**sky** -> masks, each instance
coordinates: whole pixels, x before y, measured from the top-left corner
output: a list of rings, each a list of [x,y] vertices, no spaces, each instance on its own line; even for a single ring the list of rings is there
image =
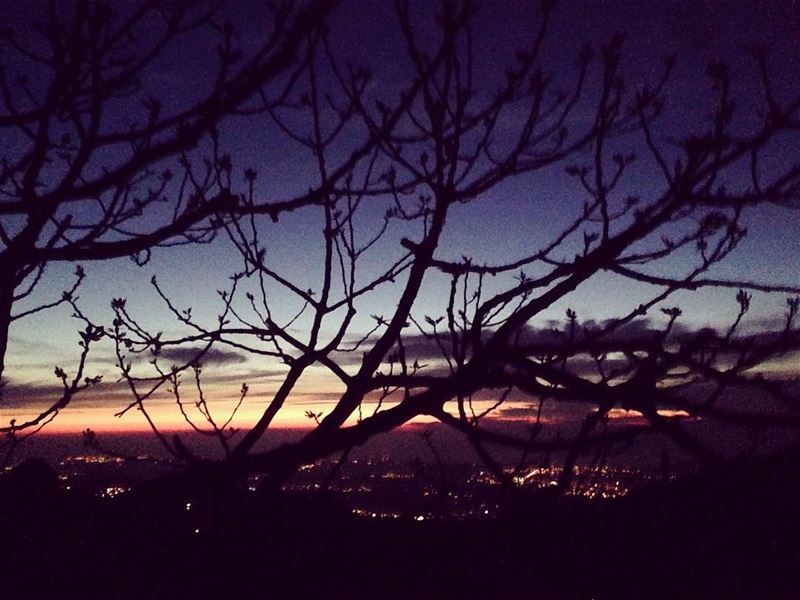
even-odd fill
[[[709,60],[726,56],[734,73],[734,92],[744,128],[763,100],[755,90],[756,73],[744,50],[759,43],[768,49],[777,96],[784,97],[800,88],[800,6],[795,1],[729,2],[652,1],[644,2],[601,1],[560,3],[543,53],[557,81],[569,81],[581,43],[600,44],[619,30],[627,33],[623,49],[623,74],[631,90],[658,78],[662,57],[676,55],[677,64],[667,98],[667,112],[656,130],[661,139],[677,139],[708,117],[709,109],[705,65]],[[242,262],[228,241],[221,239],[209,245],[154,250],[151,260],[142,267],[127,258],[84,265],[88,276],[78,292],[80,309],[95,322],[109,324],[113,318],[111,299],[125,297],[130,312],[164,337],[184,331],[156,295],[149,281],[154,276],[179,309],[191,308],[195,316],[212,323],[221,304],[215,290],[226,289]],[[455,261],[464,255],[484,264],[514,260],[543,245],[575,217],[586,198],[560,165],[552,170],[509,180],[470,204],[456,207],[450,216],[438,256]],[[2,423],[25,414],[48,398],[58,382],[53,375],[54,365],[72,371],[77,357],[77,319],[63,306],[13,323],[6,375],[9,383],[0,413]],[[374,0],[343,1],[330,18],[331,42],[342,63],[366,64],[375,71],[369,94],[393,99],[410,76],[391,3]],[[236,174],[249,167],[257,170],[256,197],[271,201],[302,193],[315,183],[314,162],[264,115],[230,119],[220,130],[221,147],[231,154]],[[731,258],[712,272],[715,276],[800,286],[800,211],[764,207],[743,216],[749,233]],[[484,2],[475,23],[476,79],[487,94],[502,80],[505,66],[513,61],[513,49],[529,39],[538,17],[534,2]],[[78,432],[85,428],[122,431],[145,427],[143,419],[132,410],[121,419],[113,416],[131,400],[123,385],[118,383],[111,344],[103,342],[91,354],[88,373],[103,375],[105,383],[95,392],[78,399],[49,426],[50,431]],[[320,215],[308,210],[261,223],[269,263],[303,289],[320,287]],[[239,414],[243,422],[257,414],[282,378],[283,368],[268,360],[222,349],[206,360],[207,389],[221,415],[234,408],[242,382],[252,386],[245,409]],[[199,34],[163,57],[142,84],[142,94],[156,93],[168,109],[186,104],[209,84],[208,68],[214,52]],[[548,327],[572,307],[582,320],[599,322],[628,312],[646,298],[647,289],[603,273],[539,316],[532,327]],[[677,293],[669,302],[682,308],[686,327],[725,327],[736,315],[735,290],[715,290],[698,293]],[[293,395],[290,410],[276,425],[293,426],[311,423],[304,412],[324,412],[341,388],[320,369],[312,369]],[[264,20],[257,3],[241,1],[223,3],[245,50],[256,45]],[[786,308],[784,295],[754,294],[753,307],[744,325],[751,330],[774,328]],[[353,337],[371,327],[370,314],[391,314],[399,286],[386,286],[359,303]],[[365,278],[402,251],[398,240],[419,230],[396,225],[363,261]],[[644,159],[629,173],[621,192],[652,198],[660,190],[656,166]],[[50,266],[30,305],[55,299],[71,284],[74,264],[56,264]],[[427,280],[414,312],[417,317],[441,315],[448,282],[434,276]],[[0,17],[21,28],[33,10],[20,1],[0,7]],[[366,209],[363,224],[364,240],[376,229],[387,204],[384,198]],[[432,37],[434,29],[427,8],[416,2],[414,24],[422,40]],[[288,320],[300,305],[275,291],[276,317]],[[162,423],[177,425],[181,419],[173,402],[165,400],[155,408]],[[778,161],[798,153],[792,140],[779,140],[770,150]],[[680,255],[662,266],[665,272],[685,270],[688,257]],[[119,119],[138,117],[137,108],[120,109]],[[343,148],[359,139],[361,131],[346,133]],[[624,148],[640,143],[624,137],[614,142]],[[323,86],[334,83],[330,72],[322,73]],[[332,163],[344,155],[333,152]]]

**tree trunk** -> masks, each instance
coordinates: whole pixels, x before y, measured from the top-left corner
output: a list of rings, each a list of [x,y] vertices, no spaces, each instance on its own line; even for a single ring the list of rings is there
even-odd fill
[[[8,279],[0,279],[0,394],[2,394],[2,384],[5,365],[5,357],[8,345],[8,339],[10,326],[14,292],[14,284]]]

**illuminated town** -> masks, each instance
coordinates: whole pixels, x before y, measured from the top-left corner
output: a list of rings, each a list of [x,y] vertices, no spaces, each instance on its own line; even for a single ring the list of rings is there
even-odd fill
[[[387,456],[363,459],[355,459],[336,468],[336,461],[326,460],[304,466],[295,477],[284,486],[284,490],[293,494],[309,496],[324,494],[330,499],[348,508],[353,514],[366,518],[424,520],[442,518],[468,519],[496,517],[500,509],[504,491],[494,475],[478,464],[471,463],[451,464],[439,466],[418,460],[401,462]],[[81,455],[66,458],[59,462],[57,468],[60,483],[65,490],[89,493],[100,498],[113,499],[127,492],[136,484],[170,471],[170,465],[145,456],[126,458],[98,455]],[[620,497],[654,479],[653,474],[635,468],[606,466],[596,467],[576,466],[565,495],[588,500],[608,499]],[[529,492],[557,487],[562,471],[560,466],[518,468],[504,470],[521,490]],[[256,492],[260,481],[258,475],[247,479],[246,485],[249,492]],[[185,508],[191,510],[191,502],[187,502]]]

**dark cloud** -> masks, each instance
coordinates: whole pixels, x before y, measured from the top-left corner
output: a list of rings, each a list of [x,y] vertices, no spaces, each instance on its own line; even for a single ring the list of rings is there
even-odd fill
[[[63,386],[46,383],[16,383],[11,381],[2,390],[2,404],[3,408],[13,409],[36,410],[48,407],[61,398],[63,394]],[[88,407],[113,405],[114,403],[127,402],[133,399],[126,381],[101,381],[100,383],[81,391],[72,398],[69,406],[77,406]]]
[[[216,348],[211,348],[204,352],[202,348],[180,347],[174,348],[165,348],[160,351],[160,356],[164,359],[175,362],[177,364],[185,364],[190,363],[199,358],[200,363],[207,366],[216,365],[225,365],[242,363],[246,361],[246,357],[235,351]]]
[[[0,408],[12,409],[36,410],[46,408],[63,396],[63,387],[58,383],[36,382],[23,382],[4,377],[3,384],[0,388]],[[204,370],[201,380],[203,387],[210,390],[212,386],[224,386],[223,394],[232,394],[237,392],[242,383],[246,383],[252,386],[284,378],[287,369],[273,368],[247,370],[233,373],[227,372],[222,373]],[[133,399],[127,380],[116,380],[111,376],[97,384],[78,393],[71,401],[70,406],[92,407],[121,405],[129,402]],[[244,357],[233,352],[215,351],[210,355],[218,360],[213,365],[224,365],[244,361]],[[168,396],[170,387],[167,383],[155,396],[159,398]],[[182,379],[185,384],[192,382],[193,374],[184,372]],[[194,349],[190,359],[198,353]],[[209,364],[204,359],[202,364]]]
[[[267,368],[263,369],[253,369],[245,371],[230,373],[213,373],[205,372],[202,377],[202,381],[206,383],[220,384],[231,383],[248,383],[257,382],[265,380],[282,380],[285,376],[288,369],[272,368]]]
[[[451,341],[449,333],[439,333],[438,340],[432,336],[425,336],[418,334],[403,336],[403,346],[408,362],[416,360],[422,363],[443,360],[442,347],[450,353]],[[544,350],[550,348],[554,350],[563,349],[566,339],[565,323],[549,322],[546,327],[525,326],[515,339],[516,343],[525,346],[537,346]],[[603,344],[635,343],[651,340],[658,328],[653,327],[649,319],[641,319],[627,324],[602,337]],[[351,365],[360,364],[364,352],[368,351],[371,346],[367,345],[361,350],[348,353],[341,352],[336,355],[336,361],[343,365]],[[588,331],[596,331],[607,326],[610,322],[587,321],[580,324],[577,336],[578,342],[582,338],[584,329]],[[398,351],[396,346],[393,351],[388,354],[387,358]]]
[[[569,327],[566,322],[556,322],[550,321],[547,327],[534,327],[529,325],[522,329],[517,340],[520,345],[533,345],[545,347],[562,348],[567,340]],[[629,322],[603,335],[602,342],[606,344],[633,343],[649,340],[659,329],[650,319],[644,318]],[[586,333],[597,333],[614,324],[613,320],[604,321],[586,320],[578,324],[575,335],[576,341],[580,341]],[[680,331],[677,327],[672,331]]]
[[[50,343],[39,340],[34,341],[15,335],[10,335],[8,341],[9,347],[18,349],[19,350],[23,350],[39,352],[46,350],[53,352],[60,350],[55,344]]]
[[[424,336],[419,333],[403,336],[403,347],[408,362],[412,363],[416,360],[439,370],[444,359],[442,348],[450,352],[452,343],[449,332],[440,332],[437,339],[432,336]],[[513,340],[518,344],[524,346],[534,346],[541,352],[563,350],[567,338],[565,322],[548,321],[544,327],[525,326]],[[653,325],[650,319],[644,318],[626,324],[603,336],[594,348],[601,352],[604,347],[618,346],[622,343],[633,345],[651,340],[658,332],[658,327]],[[343,366],[360,365],[364,353],[372,347],[369,343],[355,352],[338,352],[335,359]],[[596,332],[610,325],[611,321],[600,322],[592,320],[580,322],[576,336],[577,342],[582,339],[585,331]],[[675,326],[672,331],[677,335],[687,335],[695,332]],[[397,345],[387,356],[387,363],[390,356],[397,354]],[[486,332],[483,337],[488,338],[491,332]],[[431,370],[426,370],[426,374],[431,374]]]
[[[336,402],[341,398],[342,394],[341,392],[296,392],[291,395],[292,403],[295,404],[315,404],[325,402]]]
[[[45,406],[49,399],[51,402],[59,397],[61,388],[55,385],[25,384],[21,385],[5,380],[2,388],[0,388],[0,396],[3,408],[9,409]]]
[[[575,334],[575,342],[581,345],[583,351],[570,357],[566,366],[568,372],[581,377],[596,376],[600,373],[594,355],[604,355],[602,367],[606,374],[629,364],[622,352],[647,351],[653,342],[663,334],[668,318],[654,319],[644,318],[637,319],[599,335],[588,344],[584,343],[587,333],[596,335],[614,324],[613,320],[600,321],[588,320],[580,322]],[[407,362],[410,366],[416,361],[425,368],[420,373],[431,376],[447,376],[449,371],[441,349],[451,351],[450,333],[440,333],[439,340],[416,333],[402,337]],[[729,346],[718,350],[717,357],[724,363],[735,359],[744,346],[756,350],[774,345],[782,335],[782,322],[778,319],[752,320],[740,327]],[[526,325],[512,341],[527,349],[531,356],[544,355],[563,351],[568,341],[568,322],[551,320],[540,326]],[[710,342],[724,338],[728,330],[684,325],[679,319],[671,329],[669,341],[683,343],[700,335]],[[799,353],[789,353],[783,357],[770,360],[761,370],[784,374],[788,371],[800,373]],[[335,354],[335,360],[345,368],[360,365],[363,355],[372,346],[368,344],[356,352]],[[386,355],[382,369],[385,374],[390,357],[397,361],[397,345]],[[795,333],[792,339],[798,339]]]

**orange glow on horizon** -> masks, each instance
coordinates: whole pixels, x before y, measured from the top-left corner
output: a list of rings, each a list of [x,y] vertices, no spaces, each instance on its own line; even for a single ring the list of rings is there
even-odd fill
[[[114,415],[118,411],[108,407],[80,407],[76,406],[63,409],[42,431],[55,434],[79,434],[88,428],[98,433],[145,433],[153,430],[139,409],[133,408],[120,417]],[[296,403],[287,403],[271,423],[271,429],[309,429],[315,426],[313,418],[306,415],[307,411],[320,414],[322,419],[333,406],[330,401],[303,401]],[[161,432],[188,432],[192,430],[175,403],[159,401],[147,405],[147,414]],[[253,426],[261,415],[266,403],[261,402],[249,406],[243,404],[227,428],[246,430]],[[215,401],[211,406],[212,415],[218,427],[225,423],[237,400]],[[3,410],[0,419],[5,423],[15,418],[18,424],[37,416],[35,412],[29,409]],[[197,428],[210,431],[212,427],[192,404],[184,408]],[[376,405],[370,403],[363,406],[362,413],[364,418],[372,415]],[[414,419],[410,423],[433,422],[434,418],[422,416]],[[357,411],[345,424],[354,425],[359,420]],[[384,402],[382,411],[397,404]]]
[[[88,428],[98,433],[132,434],[150,432],[151,428],[147,420],[138,408],[132,408],[120,417],[114,416],[120,409],[120,405],[92,403],[88,406],[77,403],[64,409],[42,430],[54,434],[80,434]],[[289,399],[269,427],[276,429],[309,429],[315,426],[313,417],[308,416],[307,412],[313,413],[322,418],[333,408],[334,402],[327,399],[307,399],[311,394],[302,394],[299,399]],[[161,432],[187,432],[192,431],[174,400],[158,399],[146,403],[147,414]],[[228,426],[240,430],[247,430],[255,424],[268,404],[268,400],[245,400]],[[530,413],[530,403],[510,400],[500,409],[493,412],[488,418],[499,421],[526,421],[532,419],[535,413]],[[212,417],[218,426],[225,423],[238,402],[238,397],[208,402]],[[32,408],[4,409],[0,415],[0,421],[6,423],[12,419],[20,423],[37,416]],[[197,408],[193,402],[184,402],[184,410],[199,429],[210,431],[211,426]],[[472,410],[478,414],[494,405],[493,399],[473,400]],[[362,404],[361,417],[366,419],[373,414],[378,405],[374,400],[367,400]],[[438,422],[435,418],[423,415],[413,419],[406,424],[418,424]],[[559,421],[558,417],[542,415],[540,421],[544,424]],[[357,410],[344,424],[356,425],[360,416]],[[398,402],[385,400],[380,407],[382,411],[396,406]],[[449,409],[452,414],[458,414],[453,400]]]

